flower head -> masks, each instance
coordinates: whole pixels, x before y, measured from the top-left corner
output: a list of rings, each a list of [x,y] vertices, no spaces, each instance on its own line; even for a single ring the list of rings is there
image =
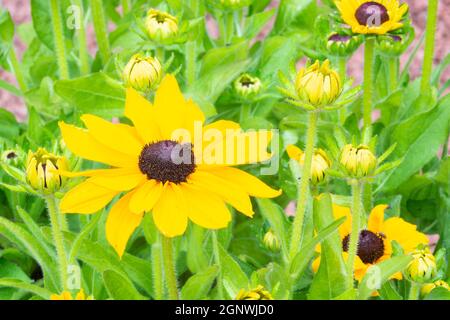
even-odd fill
[[[426,295],[428,294],[434,289],[438,287],[441,287],[446,289],[450,291],[450,287],[448,283],[442,280],[437,280],[436,282],[424,284],[421,289],[421,293],[422,295]]]
[[[17,151],[15,150],[6,150],[2,152],[1,157],[1,161],[5,162],[10,164],[17,165],[19,157],[19,155]]]
[[[314,151],[311,167],[311,180],[313,184],[318,184],[324,181],[326,177],[326,170],[330,168],[331,162],[328,157],[325,151],[319,148]],[[293,145],[289,145],[287,148],[287,152],[290,158],[297,161],[303,166],[305,155],[299,148]]]
[[[82,289],[76,294],[75,299],[74,299],[71,293],[67,291],[65,291],[58,295],[59,294],[52,294],[49,300],[94,300],[92,296],[86,296],[83,289]]]
[[[130,86],[139,91],[148,92],[156,86],[160,82],[162,74],[162,67],[158,59],[149,56],[147,57],[140,54],[135,54],[130,60],[127,64],[123,72],[123,78],[126,85]]]
[[[175,17],[165,12],[154,9],[150,9],[147,14],[145,24],[148,36],[152,40],[159,42],[164,42],[172,39],[177,35],[178,31],[178,19]]]
[[[340,158],[340,162],[343,167],[349,176],[355,178],[360,178],[365,177],[371,175],[374,171],[376,167],[377,163],[377,159],[367,146],[361,145],[355,148],[352,144],[347,144],[342,150]]]
[[[262,88],[262,84],[259,78],[250,76],[249,74],[243,74],[238,78],[236,79],[234,83],[234,87],[237,93],[243,98],[250,98],[255,96],[260,92]]]
[[[276,252],[280,250],[281,244],[279,239],[272,229],[269,229],[265,234],[263,238],[263,242],[266,248],[274,252]]]
[[[327,49],[333,57],[334,56],[343,57],[347,57],[353,54],[362,43],[362,38],[357,35],[351,35],[335,33],[331,33],[328,37],[326,44]]]
[[[196,224],[209,229],[225,228],[231,220],[231,214],[225,203],[229,204],[245,215],[251,217],[253,212],[250,196],[267,198],[279,196],[280,192],[269,187],[258,179],[234,166],[268,160],[272,155],[266,151],[271,135],[271,131],[243,132],[238,124],[230,121],[218,121],[206,125],[203,112],[193,101],[184,99],[174,75],[166,75],[155,94],[153,105],[132,88],[127,89],[125,115],[134,125],[114,124],[93,115],[86,114],[81,118],[88,130],[60,122],[61,132],[68,149],[80,157],[108,165],[112,168],[72,173],[66,175],[89,177],[64,195],[60,205],[62,213],[94,213],[103,208],[117,196],[124,194],[111,208],[106,224],[107,239],[119,255],[123,254],[128,240],[141,221],[145,212],[151,212],[155,225],[165,237],[181,236],[185,231],[189,220]],[[252,148],[256,138],[257,148]],[[202,133],[209,138],[203,139]]]
[[[57,156],[48,152],[44,148],[40,148],[35,152],[29,151],[28,153],[26,165],[26,174],[28,183],[32,188],[45,194],[50,194],[60,189],[65,181],[65,178],[58,173],[58,170],[67,170],[68,166],[66,158],[64,157]]]
[[[432,280],[436,275],[437,270],[436,267],[436,260],[433,254],[432,255],[427,247],[425,248],[419,249],[412,252],[413,259],[407,267],[406,272],[407,277],[413,281],[418,282],[426,282]]]
[[[299,71],[296,78],[295,88],[300,99],[311,105],[318,107],[332,104],[339,96],[342,91],[342,82],[337,72],[330,68],[330,64],[329,60],[325,60],[321,65],[318,60],[312,65]]]
[[[352,28],[353,33],[366,34],[384,34],[402,27],[403,25],[402,20],[408,9],[408,4],[402,4],[401,6],[398,0],[374,0],[370,1],[364,0],[335,0],[335,3],[341,15],[343,21]]]
[[[413,252],[418,246],[428,244],[429,241],[426,235],[416,230],[416,226],[405,221],[398,217],[392,217],[384,220],[384,212],[388,205],[378,205],[372,209],[368,221],[367,228],[360,231],[357,249],[357,255],[354,265],[355,272],[354,276],[356,280],[360,281],[365,274],[368,268],[372,265],[377,264],[390,258],[393,252],[391,241],[396,241],[403,249],[406,254]],[[333,204],[333,214],[336,219],[343,217],[347,218],[343,224],[339,227],[339,231],[345,258],[347,255],[352,220],[350,208],[340,206]],[[313,262],[313,269],[317,270],[320,263],[320,257]],[[401,272],[394,274],[393,278],[402,279]]]
[[[241,289],[235,299],[236,300],[273,300],[273,298],[270,293],[270,292],[265,289],[262,285],[258,285],[256,288],[249,290]]]

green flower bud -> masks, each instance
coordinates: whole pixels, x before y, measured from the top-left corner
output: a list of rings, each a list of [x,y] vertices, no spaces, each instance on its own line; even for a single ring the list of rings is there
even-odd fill
[[[450,287],[448,283],[442,280],[437,280],[436,282],[424,284],[421,289],[421,293],[422,295],[426,295],[428,294],[434,289],[438,287],[441,287],[446,289],[449,291],[450,291]]]
[[[235,299],[236,300],[273,300],[273,298],[270,293],[270,292],[266,290],[263,286],[260,285],[255,288],[250,290],[241,289]]]
[[[376,46],[378,52],[383,55],[390,57],[397,57],[404,53],[414,38],[414,28],[408,28],[409,32],[402,34],[395,35],[393,34],[388,34],[383,36],[377,37]]]
[[[332,56],[343,57],[348,57],[352,55],[358,48],[362,44],[363,40],[361,36],[357,35],[349,35],[334,33],[328,36],[326,46],[328,51]]]
[[[60,189],[63,185],[66,179],[57,172],[57,170],[62,170],[66,171],[68,168],[66,157],[62,157],[49,153],[44,148],[39,148],[35,153],[29,151],[26,166],[26,174],[28,183],[34,190],[42,192],[44,194],[51,194]]]
[[[250,75],[246,73],[247,74],[242,74],[240,77],[235,80],[234,85],[235,91],[243,98],[247,99],[255,97],[261,90],[262,88],[262,84],[259,78],[250,76]]]
[[[263,238],[263,242],[266,248],[274,252],[278,252],[280,249],[281,248],[281,244],[279,239],[273,231],[272,229],[269,229],[268,233],[267,231]]]
[[[139,91],[148,92],[156,86],[160,82],[162,73],[162,67],[158,59],[151,57],[147,57],[140,54],[135,54],[130,60],[127,64],[123,72],[123,78],[126,85],[130,86]]]
[[[311,166],[311,182],[316,185],[322,183],[326,178],[326,170],[331,167],[331,162],[327,155],[325,151],[317,147],[314,151]],[[304,152],[299,148],[293,145],[289,145],[286,150],[290,158],[299,162],[300,165],[303,165],[305,157]]]
[[[147,17],[145,23],[147,33],[150,39],[159,42],[164,42],[169,41],[174,39],[178,33],[178,19],[170,14],[154,9],[150,9],[147,14]]]
[[[18,164],[19,158],[17,151],[10,149],[12,150],[5,150],[1,155],[1,161],[12,165],[14,166]]]
[[[408,278],[415,282],[423,283],[431,280],[435,277],[437,272],[436,267],[436,261],[434,256],[430,252],[428,248],[424,248],[412,252],[413,259],[408,266],[406,272]]]
[[[374,154],[370,150],[367,146],[361,145],[355,148],[352,144],[347,144],[343,149],[341,153],[340,162],[343,167],[348,175],[353,178],[360,178],[368,176],[372,174],[375,169],[377,164],[377,160]]]

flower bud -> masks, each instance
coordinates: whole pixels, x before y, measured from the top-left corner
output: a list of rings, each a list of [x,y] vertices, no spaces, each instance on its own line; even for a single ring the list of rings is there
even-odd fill
[[[270,292],[266,290],[263,286],[259,285],[255,288],[250,290],[241,289],[235,299],[236,300],[273,300],[273,298],[270,293]]]
[[[26,169],[27,181],[32,188],[45,194],[50,194],[60,189],[63,185],[66,179],[59,174],[58,174],[57,170],[67,170],[68,168],[66,157],[57,156],[47,152],[44,148],[40,148],[34,153],[29,151],[27,159]]]
[[[172,39],[177,35],[178,31],[178,19],[170,14],[154,9],[150,9],[147,14],[147,17],[145,23],[147,33],[150,39],[159,42],[164,42]]]
[[[412,251],[413,260],[409,264],[406,271],[408,278],[415,282],[419,282],[421,283],[429,281],[433,279],[437,273],[435,257],[430,252],[428,248],[423,249],[419,249],[413,252]]]
[[[1,155],[1,161],[12,165],[16,165],[18,164],[19,156],[16,150],[5,150]]]
[[[352,55],[358,48],[362,42],[362,37],[355,35],[349,35],[334,33],[332,33],[327,40],[326,46],[328,50],[332,56],[343,57],[348,57]]]
[[[238,78],[236,79],[234,83],[234,87],[236,91],[241,97],[246,99],[254,97],[260,92],[262,88],[262,84],[259,78],[250,76],[249,74],[243,74]]]
[[[139,91],[148,92],[156,86],[160,82],[162,73],[162,67],[158,59],[149,56],[147,57],[140,54],[135,54],[130,60],[127,64],[123,72],[123,78],[126,86],[130,86]]]
[[[276,235],[273,231],[272,229],[269,229],[264,236],[263,241],[264,244],[266,248],[274,252],[278,252],[280,250],[281,246],[279,238]]]
[[[342,85],[341,80],[337,72],[330,68],[330,64],[329,60],[325,60],[321,66],[318,60],[312,65],[307,68],[304,68],[299,71],[296,78],[295,88],[300,99],[313,106],[318,107],[329,105],[333,103],[338,98],[342,91]]]
[[[386,56],[391,57],[397,57],[404,53],[413,39],[414,37],[414,31],[411,27],[412,32],[411,30],[409,34],[400,34],[398,35],[388,34],[384,36],[377,37],[376,45],[377,51]]]
[[[311,169],[311,182],[314,184],[319,184],[325,180],[326,176],[326,170],[330,168],[331,162],[327,155],[325,151],[319,148],[315,150],[312,158]],[[302,150],[297,147],[293,145],[289,145],[287,148],[287,152],[290,158],[297,161],[303,166],[305,155]]]
[[[450,287],[448,283],[442,280],[437,280],[436,282],[424,284],[421,289],[421,293],[422,295],[426,295],[430,293],[431,291],[437,287],[441,287],[446,289],[450,291]]]
[[[340,159],[340,162],[349,176],[355,178],[360,178],[365,177],[371,175],[376,167],[377,163],[377,159],[367,146],[361,145],[355,148],[353,145],[349,144],[343,148]]]

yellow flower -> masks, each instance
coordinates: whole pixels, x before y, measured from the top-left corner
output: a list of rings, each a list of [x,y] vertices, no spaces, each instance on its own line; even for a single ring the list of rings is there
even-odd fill
[[[446,289],[450,291],[450,287],[448,283],[442,280],[438,280],[432,283],[424,284],[421,289],[421,293],[422,295],[426,295],[430,293],[431,291],[437,287],[441,287]]]
[[[405,221],[401,218],[397,217],[392,217],[384,220],[384,212],[388,205],[378,205],[372,209],[368,220],[367,229],[362,230],[359,235],[359,240],[356,259],[354,264],[355,272],[354,276],[356,280],[360,281],[365,274],[368,268],[372,265],[377,264],[390,258],[392,254],[392,249],[391,242],[396,241],[403,249],[406,254],[411,253],[420,245],[428,244],[428,239],[426,235],[416,230],[416,226]],[[337,219],[343,216],[347,217],[344,223],[339,227],[339,231],[345,258],[348,248],[351,229],[351,213],[350,208],[340,206],[333,204],[333,215]],[[317,271],[320,261],[320,257],[313,262],[313,269]],[[402,274],[399,272],[392,277],[396,279],[402,279]]]
[[[178,19],[175,17],[165,12],[154,9],[150,9],[147,14],[147,17],[145,23],[147,33],[150,39],[158,42],[162,42],[173,39],[177,35],[178,31]]]
[[[318,60],[312,65],[307,68],[303,68],[297,73],[295,85],[297,93],[300,99],[316,107],[330,105],[338,98],[342,91],[342,82],[337,72],[330,68],[330,64],[329,60],[325,60],[321,66]]]
[[[368,176],[372,174],[377,164],[377,159],[367,146],[361,145],[355,148],[353,145],[349,144],[343,147],[343,149],[341,153],[340,162],[349,176],[356,178],[360,178]]]
[[[56,170],[68,170],[67,159],[64,157],[57,156],[48,152],[44,148],[40,148],[35,152],[29,151],[27,158],[26,169],[27,181],[32,188],[45,194],[50,194],[60,189],[65,181],[65,179]]]
[[[340,12],[341,16],[345,23],[351,27],[354,33],[365,34],[385,34],[391,31],[399,28],[403,25],[401,21],[408,10],[408,5],[404,3],[401,6],[398,0],[374,0],[370,1],[364,0],[335,0],[335,4]]]
[[[157,58],[143,56],[142,54],[135,54],[129,61],[124,69],[123,74],[123,78],[126,85],[143,92],[147,92],[153,88],[160,82],[162,74],[162,67],[160,63]]]
[[[61,201],[60,206],[63,213],[92,214],[103,208],[116,196],[125,193],[111,208],[106,224],[106,237],[121,257],[131,235],[141,222],[144,212],[152,212],[154,222],[163,235],[170,237],[182,235],[185,231],[189,220],[207,229],[218,229],[226,227],[231,220],[231,215],[225,203],[229,204],[245,215],[250,217],[254,214],[249,196],[267,198],[279,196],[280,192],[272,189],[255,177],[232,166],[263,161],[271,159],[271,154],[267,153],[267,147],[271,137],[270,131],[259,131],[261,137],[266,137],[265,141],[260,140],[256,151],[250,143],[255,132],[243,133],[237,123],[230,121],[218,121],[206,125],[204,114],[192,100],[185,100],[173,75],[166,75],[156,92],[154,106],[131,88],[127,89],[125,115],[134,125],[114,124],[93,115],[83,115],[82,119],[88,130],[79,128],[60,122],[60,128],[67,147],[75,154],[86,159],[106,164],[114,168],[93,170],[67,174],[71,176],[84,176],[89,178],[68,192]],[[214,135],[213,139],[198,139],[198,131]],[[211,151],[226,154],[227,158],[208,156]],[[232,143],[237,139],[244,143]],[[256,156],[252,152],[258,151]]]
[[[413,281],[418,282],[424,282],[432,280],[435,276],[437,271],[436,268],[436,260],[433,254],[432,255],[427,247],[423,249],[419,249],[412,252],[413,259],[407,267],[406,272],[407,277]]]
[[[267,231],[263,238],[263,242],[267,249],[272,250],[270,251],[276,252],[280,250],[281,244],[279,239],[272,229],[268,230],[270,231]]]
[[[74,300],[72,295],[70,292],[66,291],[65,291],[60,294],[61,295],[53,294],[51,295],[50,300]],[[86,296],[83,289],[82,289],[76,294],[75,299],[76,300],[93,300],[93,297],[91,296]]]
[[[240,96],[244,98],[248,98],[252,97],[256,95],[260,92],[262,88],[262,84],[259,78],[250,76],[249,74],[244,74],[242,75],[234,81],[234,87],[236,91]]]
[[[241,289],[235,299],[236,300],[273,300],[273,298],[270,293],[270,292],[266,290],[263,286],[259,285],[255,288],[250,290]]]
[[[320,183],[324,181],[326,177],[326,170],[330,168],[331,162],[328,157],[324,150],[319,148],[314,151],[311,167],[311,179],[312,183],[316,184]],[[297,161],[303,166],[305,155],[301,149],[293,145],[289,145],[287,148],[287,152],[290,158]]]

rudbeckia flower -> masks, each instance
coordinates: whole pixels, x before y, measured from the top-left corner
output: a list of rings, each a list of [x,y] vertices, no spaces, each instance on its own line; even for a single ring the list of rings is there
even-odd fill
[[[76,294],[75,299],[74,299],[71,293],[67,291],[65,291],[58,295],[59,294],[52,294],[50,298],[50,300],[94,300],[92,296],[86,296],[86,295],[83,289],[82,289]]]
[[[103,208],[117,196],[124,194],[111,208],[106,224],[106,238],[121,257],[128,240],[141,221],[145,212],[152,212],[154,223],[165,237],[179,236],[185,232],[189,220],[205,228],[218,229],[226,227],[231,220],[231,215],[226,202],[250,218],[254,214],[249,196],[268,198],[279,196],[280,192],[271,188],[252,175],[234,167],[238,165],[263,161],[272,158],[266,149],[271,137],[269,131],[257,132],[268,139],[260,139],[257,148],[249,142],[254,133],[240,131],[239,124],[229,121],[219,121],[206,125],[204,114],[192,100],[185,100],[174,76],[166,75],[156,93],[154,106],[133,89],[127,89],[125,115],[134,125],[114,124],[93,115],[83,115],[81,119],[87,128],[83,129],[61,122],[60,127],[66,145],[76,156],[108,165],[112,168],[64,174],[74,177],[83,176],[89,178],[66,193],[60,204],[62,213],[92,214]],[[232,138],[246,143],[229,144]],[[198,137],[198,130],[204,133],[205,137]],[[222,152],[226,159],[219,157]]]
[[[363,34],[385,34],[391,31],[399,28],[403,25],[401,21],[403,17],[408,10],[408,4],[400,4],[398,0],[375,0],[371,1],[361,0],[335,0],[335,4],[340,12],[341,16],[345,23],[351,27],[354,33]]]
[[[370,266],[386,260],[390,258],[392,254],[392,241],[396,241],[403,249],[405,253],[411,253],[421,244],[428,244],[429,241],[426,235],[416,230],[416,226],[405,221],[401,218],[397,217],[392,217],[384,220],[384,212],[388,205],[378,205],[372,209],[368,221],[367,228],[362,230],[359,235],[357,254],[355,258],[354,266],[355,272],[354,276],[356,280],[360,281],[363,277]],[[333,204],[333,215],[337,219],[343,216],[347,218],[343,224],[339,227],[339,232],[342,244],[344,259],[346,259],[349,242],[349,238],[351,231],[351,213],[350,208],[340,206]],[[316,272],[320,264],[320,257],[313,262],[313,270]],[[402,274],[399,272],[392,277],[398,279],[402,279]]]

